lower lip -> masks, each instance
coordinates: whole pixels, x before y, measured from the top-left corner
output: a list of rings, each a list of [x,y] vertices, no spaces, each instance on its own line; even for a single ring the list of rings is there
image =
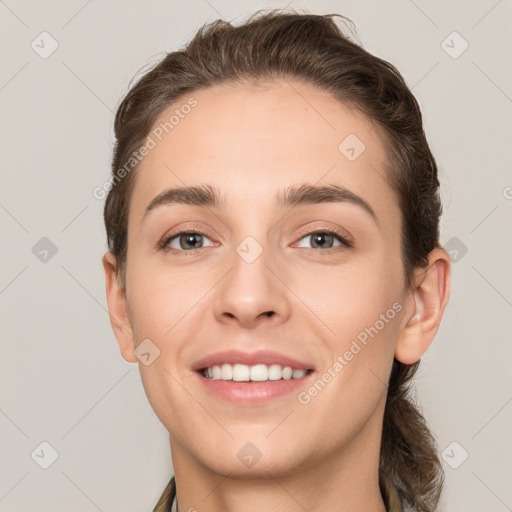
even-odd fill
[[[211,394],[226,401],[239,405],[255,404],[267,402],[273,399],[281,397],[297,391],[303,386],[308,385],[315,372],[313,371],[301,378],[295,379],[282,379],[273,381],[253,382],[245,382],[227,381],[220,379],[205,378],[200,372],[195,372],[200,381]]]

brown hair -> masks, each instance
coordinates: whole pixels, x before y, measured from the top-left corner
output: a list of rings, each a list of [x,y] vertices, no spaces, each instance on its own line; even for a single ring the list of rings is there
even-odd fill
[[[138,150],[147,138],[157,117],[165,108],[194,91],[223,83],[249,81],[253,83],[282,78],[297,79],[328,91],[334,97],[358,109],[381,127],[388,159],[387,179],[396,193],[402,214],[402,255],[407,289],[411,287],[415,269],[426,267],[428,254],[439,245],[439,220],[442,212],[436,163],[426,140],[419,105],[401,75],[393,65],[369,53],[342,31],[332,18],[338,17],[350,25],[351,21],[338,14],[324,15],[300,14],[292,11],[257,11],[243,25],[235,26],[222,20],[204,25],[184,49],[169,53],[140,79],[121,102],[115,117],[116,142],[112,166],[113,178]],[[440,497],[444,478],[435,442],[424,418],[410,395],[410,382],[420,364],[405,365],[394,359],[383,422],[379,477],[381,489],[385,488],[384,482],[392,482],[403,502],[419,512],[434,512]],[[104,216],[109,248],[116,258],[119,283],[124,287],[127,250],[127,235],[129,204],[135,177],[135,170],[128,173],[110,189],[104,208]]]

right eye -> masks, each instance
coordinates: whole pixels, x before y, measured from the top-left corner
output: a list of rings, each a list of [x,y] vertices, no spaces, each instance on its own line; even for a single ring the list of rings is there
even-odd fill
[[[187,254],[194,251],[196,249],[207,246],[213,246],[213,242],[204,246],[203,238],[209,239],[207,236],[199,232],[189,231],[182,231],[167,238],[162,242],[161,247],[164,250],[175,253],[183,253]]]

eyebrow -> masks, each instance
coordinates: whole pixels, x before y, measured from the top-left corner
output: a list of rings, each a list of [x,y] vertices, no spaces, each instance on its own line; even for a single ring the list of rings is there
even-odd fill
[[[347,189],[337,185],[319,186],[307,184],[289,186],[276,195],[276,205],[281,208],[330,202],[347,202],[360,207],[369,214],[378,225],[378,218],[373,208],[364,199]],[[158,195],[150,202],[145,211],[144,218],[151,211],[164,206],[174,204],[182,204],[203,207],[209,207],[221,209],[225,206],[224,197],[216,187],[208,184],[203,185],[180,187],[167,189]]]

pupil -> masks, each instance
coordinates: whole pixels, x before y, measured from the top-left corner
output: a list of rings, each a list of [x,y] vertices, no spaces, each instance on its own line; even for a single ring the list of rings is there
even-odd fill
[[[327,237],[332,237],[332,235],[322,234],[316,234],[318,235],[314,236],[314,245],[317,244],[321,247],[322,247],[325,245],[330,246],[328,242],[327,244],[324,240],[322,243],[321,239]]]
[[[185,245],[190,246],[192,247],[186,247],[187,249],[190,248],[199,247],[203,244],[198,243],[198,244],[194,246],[194,243],[197,243],[196,237],[200,236],[197,234],[187,234],[182,236],[182,241],[184,238],[185,242]]]

